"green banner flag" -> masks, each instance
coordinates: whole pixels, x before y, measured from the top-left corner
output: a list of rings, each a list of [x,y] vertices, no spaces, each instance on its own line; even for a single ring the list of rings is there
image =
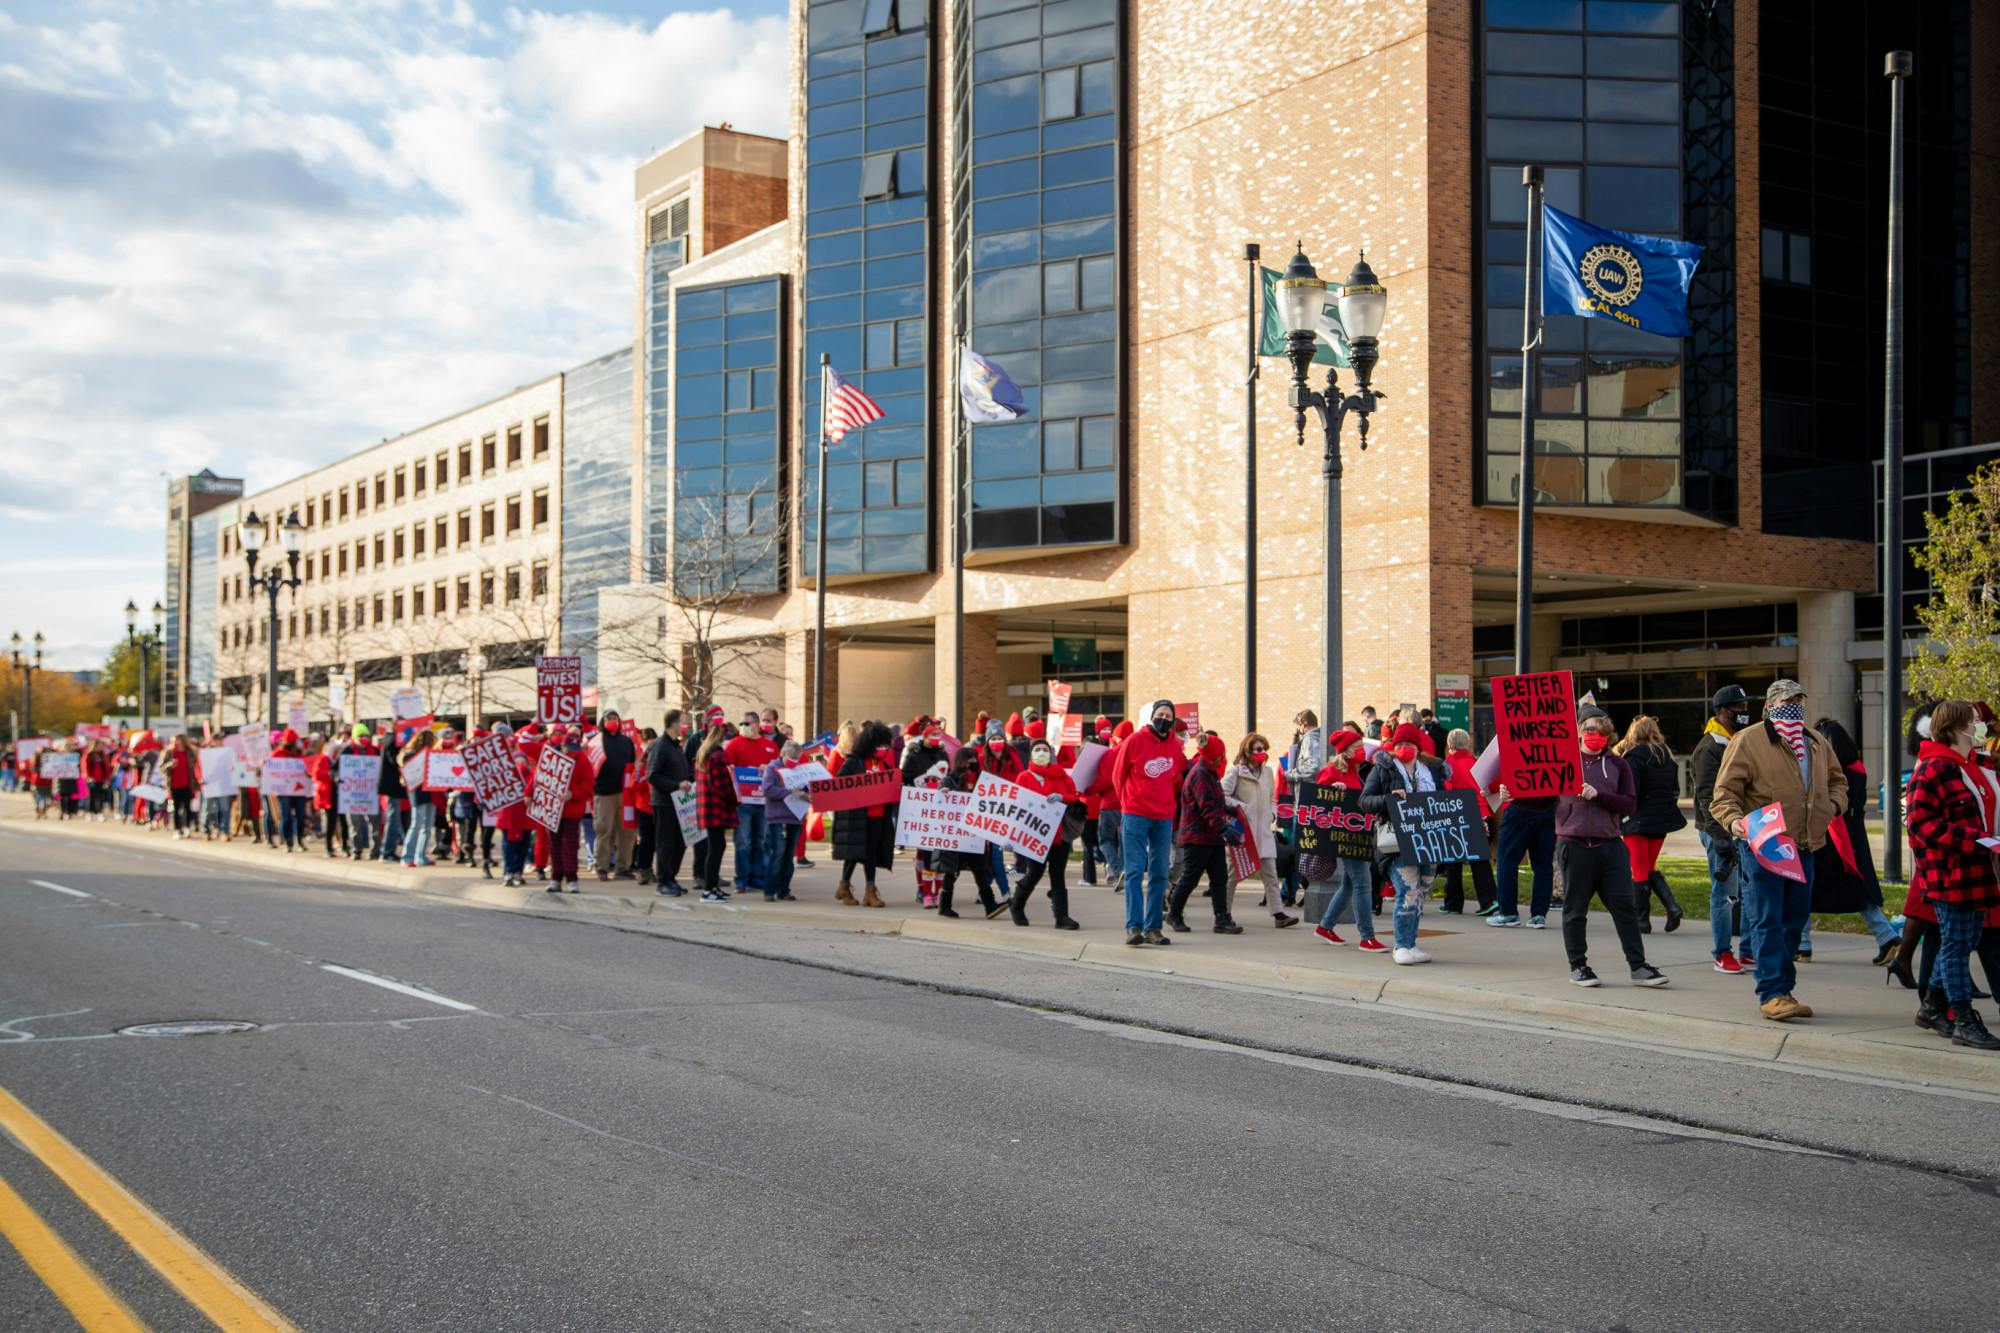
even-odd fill
[[[1313,363],[1350,369],[1347,340],[1338,312],[1339,284],[1329,283],[1317,331],[1317,339]],[[1281,356],[1287,353],[1286,332],[1275,295],[1275,285],[1282,273],[1262,267],[1263,299],[1259,354],[1265,356]]]

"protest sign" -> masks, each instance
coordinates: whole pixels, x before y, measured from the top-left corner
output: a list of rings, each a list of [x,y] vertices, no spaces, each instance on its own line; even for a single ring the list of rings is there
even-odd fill
[[[1100,767],[1109,753],[1109,747],[1093,742],[1083,745],[1075,763],[1068,771],[1079,792],[1083,791],[1096,781]]]
[[[256,790],[259,785],[258,769],[241,759],[233,759],[231,767],[231,783],[240,790]]]
[[[526,799],[526,787],[522,781],[507,739],[490,735],[467,744],[461,753],[476,800],[485,811],[492,812],[507,808]]]
[[[984,849],[986,839],[966,828],[965,817],[974,805],[974,793],[945,789],[914,787],[902,793],[895,838],[896,845],[923,851],[978,852]]]
[[[16,763],[25,769],[39,752],[47,747],[51,742],[47,737],[25,737],[16,741]]]
[[[1081,745],[1083,737],[1083,720],[1081,715],[1061,714],[1051,714],[1046,733],[1052,745]]]
[[[1060,798],[1050,799],[989,773],[982,773],[972,793],[974,806],[964,814],[964,827],[987,841],[1011,848],[1031,860],[1045,861],[1064,817],[1066,805]]]
[[[761,769],[756,766],[731,766],[738,805],[765,805],[765,800],[761,778]]]
[[[1198,702],[1175,703],[1175,712],[1176,720],[1185,724],[1186,738],[1200,744],[1201,737]]]
[[[377,789],[380,760],[378,755],[341,755],[338,761],[337,814],[369,816],[378,813],[379,801]]]
[[[582,670],[581,656],[537,656],[536,661],[537,699],[537,722],[543,726],[579,724],[584,721]]]
[[[1374,816],[1360,810],[1358,789],[1332,784],[1299,782],[1291,799],[1295,823],[1295,843],[1299,853],[1367,860],[1374,857]]]
[[[73,752],[61,753],[52,752],[46,756],[41,772],[46,778],[77,780],[81,775],[81,754]]]
[[[410,759],[398,762],[406,791],[413,796],[423,788],[427,770],[427,752],[418,754]]]
[[[901,789],[900,775],[892,770],[872,770],[861,773],[812,783],[809,789],[812,809],[823,812],[861,809],[869,806],[893,803],[898,800]]]
[[[303,758],[287,757],[276,757],[266,760],[262,770],[262,789],[268,797],[304,797],[312,794],[312,786]]]
[[[229,751],[234,762],[242,762],[244,757],[244,742],[240,734],[230,733],[220,737],[217,743]]]
[[[463,751],[427,751],[424,789],[435,791],[452,791],[469,789],[473,786]]]
[[[330,676],[328,682],[328,702],[330,715],[336,723],[346,717],[346,680],[344,676]]]
[[[75,727],[75,737],[85,742],[94,740],[109,743],[113,740],[113,729],[110,724],[78,722]]]
[[[1046,681],[1048,701],[1048,711],[1051,716],[1068,713],[1074,687],[1054,679]]]
[[[568,799],[576,758],[552,746],[545,746],[541,752],[539,763],[535,772],[529,802],[528,815],[530,820],[554,834],[559,829],[563,808]]]
[[[1482,860],[1489,854],[1489,844],[1476,793],[1464,789],[1438,792],[1422,792],[1395,803],[1394,827],[1400,853],[1405,862],[1433,865]]]
[[[270,754],[271,742],[268,730],[264,725],[242,727],[238,733],[242,760],[254,768],[260,768]]]
[[[815,762],[802,762],[790,768],[781,770],[780,775],[785,787],[790,791],[797,791],[808,787],[815,782],[823,782],[831,779],[832,775],[822,764]]]
[[[1495,677],[1492,683],[1496,732],[1500,747],[1500,780],[1514,799],[1552,797],[1579,792],[1583,779],[1571,672],[1557,671]]]
[[[406,745],[417,732],[431,730],[436,719],[432,713],[424,713],[416,716],[395,720],[392,725],[393,729],[392,736],[394,746],[399,747]]]
[[[1779,876],[1801,883],[1806,881],[1797,844],[1787,832],[1781,804],[1775,802],[1750,812],[1744,819],[1745,841],[1759,865]]]
[[[1231,879],[1237,882],[1252,878],[1258,874],[1260,864],[1256,849],[1247,842],[1226,845]]]
[[[287,714],[287,726],[300,736],[304,736],[309,728],[307,705],[302,701],[288,703]]]
[[[425,704],[423,690],[412,686],[404,686],[392,690],[389,697],[392,721],[418,717],[428,711]]]
[[[197,750],[204,799],[228,798],[237,794],[233,779],[233,758],[227,749],[218,745]]]
[[[672,796],[673,807],[686,845],[692,847],[706,839],[707,830],[698,823],[698,805],[696,795],[691,792],[675,792]]]
[[[1491,791],[1498,781],[1500,770],[1499,742],[1497,736],[1488,742],[1472,766],[1471,775],[1483,791]]]
[[[134,785],[131,791],[135,799],[143,800],[156,805],[165,803],[170,799],[168,789],[153,783]]]

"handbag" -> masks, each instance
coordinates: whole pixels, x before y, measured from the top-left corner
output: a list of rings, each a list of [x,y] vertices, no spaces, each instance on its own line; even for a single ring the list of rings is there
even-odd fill
[[[1057,842],[1072,843],[1081,836],[1086,816],[1085,808],[1080,801],[1068,805],[1058,833]]]

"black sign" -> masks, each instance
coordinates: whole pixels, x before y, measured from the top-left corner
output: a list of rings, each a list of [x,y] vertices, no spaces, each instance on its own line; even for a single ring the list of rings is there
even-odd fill
[[[1363,812],[1359,805],[1360,790],[1339,785],[1302,782],[1296,785],[1292,800],[1297,851],[1302,854],[1369,860],[1374,856],[1374,816]]]
[[[1479,813],[1477,792],[1465,790],[1421,792],[1396,804],[1395,831],[1403,861],[1431,865],[1482,860],[1490,854],[1484,822]]]

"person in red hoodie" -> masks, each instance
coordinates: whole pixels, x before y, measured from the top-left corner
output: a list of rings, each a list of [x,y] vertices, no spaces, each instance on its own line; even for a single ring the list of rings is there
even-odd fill
[[[331,748],[326,740],[315,736],[305,758],[308,777],[312,784],[313,794],[311,798],[313,809],[318,812],[323,831],[325,855],[330,859],[335,857],[335,842],[345,845],[345,823],[335,812],[337,793]]]
[[[1065,871],[1073,844],[1062,835],[1069,826],[1072,808],[1082,800],[1070,775],[1056,763],[1056,755],[1044,738],[1031,744],[1030,767],[1020,780],[1022,787],[1041,796],[1062,802],[1057,833],[1045,862],[1027,861],[1027,866],[1009,901],[1011,916],[1015,926],[1028,926],[1029,922],[1024,910],[1026,902],[1045,873],[1049,879],[1049,900],[1055,915],[1055,929],[1074,930],[1079,926],[1067,913],[1068,900]]]
[[[1114,764],[1114,780],[1122,810],[1120,835],[1125,867],[1127,945],[1169,944],[1163,932],[1168,870],[1174,843],[1174,822],[1179,790],[1188,765],[1181,742],[1174,736],[1175,715],[1172,700],[1162,699],[1150,705],[1146,730],[1136,732],[1119,747]]]
[[[1122,892],[1124,868],[1122,829],[1122,806],[1114,779],[1118,748],[1134,732],[1134,724],[1126,719],[1109,731],[1100,731],[1101,742],[1109,746],[1109,752],[1101,758],[1096,774],[1085,795],[1097,802],[1098,842],[1106,869],[1106,882],[1114,893]]]

